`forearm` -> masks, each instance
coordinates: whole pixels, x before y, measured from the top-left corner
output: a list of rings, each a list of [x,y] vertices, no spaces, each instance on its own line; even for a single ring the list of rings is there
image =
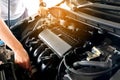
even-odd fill
[[[21,49],[22,47],[22,46],[12,33],[2,19],[0,19],[0,39],[4,41],[12,50]]]
[[[20,66],[24,68],[29,69],[30,66],[29,57],[27,53],[21,44],[15,37],[4,22],[0,17],[0,39],[1,39],[14,51],[15,55],[15,63],[19,64]]]

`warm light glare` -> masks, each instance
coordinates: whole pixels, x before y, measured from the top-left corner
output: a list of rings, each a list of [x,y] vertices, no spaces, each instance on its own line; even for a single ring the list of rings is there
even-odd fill
[[[39,0],[25,0],[23,1],[28,10],[29,17],[30,16],[34,14],[37,13],[39,6]]]
[[[51,0],[43,0],[46,2],[47,6],[47,7],[51,7],[54,6],[64,0],[53,0],[55,1]],[[66,9],[70,9],[69,8],[65,3],[60,6],[61,7]]]
[[[39,8],[39,0],[24,0],[24,2],[26,6],[28,9],[28,13],[30,16],[36,13],[37,13],[37,12]],[[63,0],[43,0],[46,4],[48,8],[54,6],[62,1]],[[61,7],[66,8],[64,9],[68,9],[68,7],[64,4],[63,3]]]
[[[51,7],[54,6],[62,1],[63,0],[43,0],[45,3],[46,1],[47,7]]]

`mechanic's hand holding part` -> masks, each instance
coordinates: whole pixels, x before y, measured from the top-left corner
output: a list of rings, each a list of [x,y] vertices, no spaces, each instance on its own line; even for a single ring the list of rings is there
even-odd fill
[[[29,63],[29,57],[27,53],[24,49],[20,42],[18,41],[9,29],[2,19],[0,17],[0,39],[4,41],[7,45],[9,47],[14,51],[15,55],[15,62],[21,66],[22,67],[26,69],[29,69],[30,63],[29,65],[30,61]]]
[[[39,7],[38,12],[39,16],[44,17],[46,17],[48,14],[48,7],[47,9],[46,4],[47,3],[43,2],[43,0],[39,0]]]
[[[12,51],[16,52],[15,53],[15,63],[19,64],[21,66],[24,68],[29,69],[30,65],[30,63],[29,58],[27,53],[22,46],[19,46],[17,51],[16,49]]]
[[[40,5],[38,12],[39,16],[44,17],[46,17],[48,14],[48,8],[41,6]]]

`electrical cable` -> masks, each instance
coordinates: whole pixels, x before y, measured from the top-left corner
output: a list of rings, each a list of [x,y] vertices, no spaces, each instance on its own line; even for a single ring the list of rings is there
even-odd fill
[[[60,73],[63,73],[61,71],[65,70],[64,69],[64,60],[62,59],[58,67],[58,70],[56,78],[58,80],[62,80],[62,78],[60,77],[62,77]]]
[[[8,19],[7,23],[10,28],[10,0],[8,0]]]

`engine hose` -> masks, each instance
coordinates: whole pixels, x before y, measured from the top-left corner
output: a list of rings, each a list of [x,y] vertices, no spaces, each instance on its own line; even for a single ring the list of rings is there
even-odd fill
[[[74,62],[73,65],[74,67],[85,66],[93,66],[102,68],[106,68],[104,69],[112,67],[112,62],[110,61],[104,62],[92,61],[76,61],[78,62]]]
[[[66,69],[75,74],[79,75],[83,76],[81,75],[86,76],[92,76],[101,75],[107,73],[109,73],[112,69],[113,71],[113,66],[112,68],[108,68],[101,71],[95,72],[88,72],[90,73],[86,72],[78,71],[72,67],[71,69],[70,65],[67,64],[70,62],[66,62],[70,60],[66,60],[69,58],[67,54],[65,57],[64,55],[63,61],[64,59],[64,64],[66,68]],[[88,65],[88,62],[85,63]],[[91,64],[92,64],[92,63],[91,62]]]
[[[38,29],[31,31],[23,37],[23,38],[19,41],[22,42],[29,36],[33,34],[38,31]],[[41,31],[44,29],[40,28],[39,30]]]

